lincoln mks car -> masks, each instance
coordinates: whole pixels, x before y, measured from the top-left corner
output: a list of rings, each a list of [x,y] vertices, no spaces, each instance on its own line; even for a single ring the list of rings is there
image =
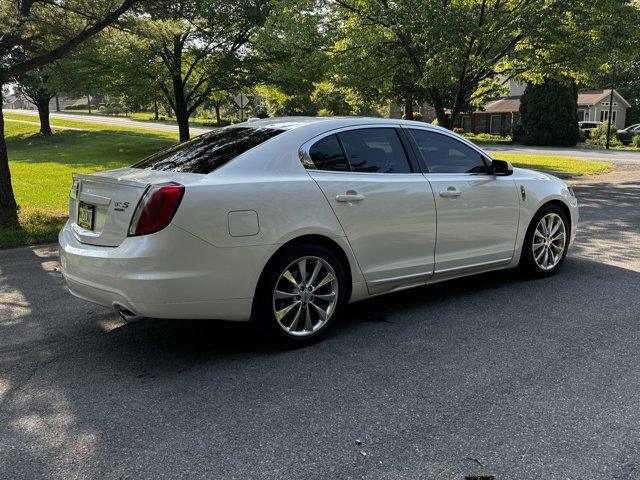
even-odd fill
[[[512,167],[508,162],[497,160],[467,140],[447,130],[421,122],[363,118],[284,118],[252,121],[217,130],[151,156],[128,168],[74,176],[70,196],[70,217],[59,236],[62,272],[73,295],[115,309],[125,316],[145,316],[150,318],[251,320],[271,334],[286,341],[302,343],[317,339],[329,329],[344,304],[399,290],[493,270],[518,267],[535,276],[549,276],[560,269],[576,231],[579,209],[572,189],[552,175]]]

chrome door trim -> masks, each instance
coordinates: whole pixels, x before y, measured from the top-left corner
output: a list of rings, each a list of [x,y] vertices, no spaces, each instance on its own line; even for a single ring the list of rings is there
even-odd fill
[[[422,273],[413,274],[404,276],[392,277],[382,279],[372,280],[367,283],[379,285],[386,283],[393,283],[411,280],[418,278],[423,278],[428,279],[432,274],[432,272],[420,272]]]
[[[501,264],[508,264],[514,258],[512,257],[506,258],[484,262],[468,265],[439,270],[434,270],[434,275],[443,274],[453,272],[461,271],[489,266]]]

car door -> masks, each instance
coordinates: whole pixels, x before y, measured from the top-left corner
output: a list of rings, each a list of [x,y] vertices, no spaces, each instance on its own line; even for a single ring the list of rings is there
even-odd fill
[[[303,148],[309,159],[309,173],[322,190],[343,228],[372,294],[387,291],[402,285],[424,283],[433,272],[436,229],[435,202],[430,186],[418,168],[412,168],[400,136],[402,132],[396,127],[369,127],[347,129],[310,141]]]
[[[455,274],[466,270],[507,263],[513,258],[519,220],[519,197],[513,177],[489,175],[487,160],[481,152],[453,136],[431,130],[409,129],[409,133],[426,167],[425,176],[431,184],[434,193],[437,211],[437,234],[435,260],[435,275]]]

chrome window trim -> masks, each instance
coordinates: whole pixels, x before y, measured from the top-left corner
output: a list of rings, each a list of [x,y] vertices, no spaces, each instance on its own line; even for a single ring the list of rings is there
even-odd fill
[[[321,170],[317,169],[310,156],[310,150],[313,145],[324,138],[336,134],[346,131],[361,129],[378,128],[393,128],[395,129],[403,127],[400,123],[375,123],[373,124],[362,124],[336,128],[317,135],[308,140],[299,147],[298,154],[300,160],[304,168],[320,172],[336,174],[380,175],[403,175],[403,173],[396,173],[391,174],[375,172],[332,171],[326,170]],[[421,172],[412,172],[410,173],[404,173],[406,175],[421,174]],[[409,157],[406,161],[409,162]]]
[[[453,140],[457,141],[471,148],[477,152],[490,164],[494,161],[493,157],[469,140],[450,131],[445,129],[433,128],[409,125],[401,125],[402,128],[409,130],[414,129],[419,130],[423,130],[449,137]],[[441,173],[427,172],[424,174],[445,175],[470,175],[467,173]],[[428,163],[423,159],[427,167],[428,169]],[[472,174],[475,175],[487,175],[485,174]],[[411,140],[415,142],[415,138]]]

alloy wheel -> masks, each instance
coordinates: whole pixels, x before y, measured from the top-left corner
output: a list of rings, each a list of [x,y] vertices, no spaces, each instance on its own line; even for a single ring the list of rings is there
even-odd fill
[[[564,221],[561,216],[555,213],[549,213],[542,217],[534,231],[532,248],[534,260],[538,267],[544,271],[548,271],[552,270],[559,264],[563,257],[566,246],[566,229]]]
[[[336,308],[338,300],[338,283],[335,271],[329,263],[320,257],[312,256],[305,256],[294,261],[282,272],[275,285],[273,296],[273,313],[278,324],[285,332],[291,335],[301,337],[312,335],[320,330],[331,318]]]

